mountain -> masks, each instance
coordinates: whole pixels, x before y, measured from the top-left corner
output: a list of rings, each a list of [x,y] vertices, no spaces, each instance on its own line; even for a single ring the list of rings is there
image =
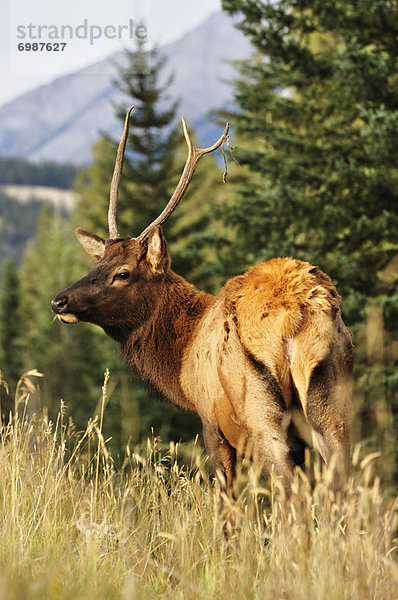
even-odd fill
[[[114,116],[114,103],[125,103],[127,108],[132,99],[123,99],[113,83],[117,75],[116,64],[123,60],[123,54],[119,52],[102,61],[76,72],[58,78],[50,83],[24,94],[0,108],[0,155],[24,158],[32,161],[49,160],[80,165],[91,161],[90,148],[102,131],[117,139],[121,125]],[[188,124],[195,129],[198,141],[202,144],[208,144],[218,137],[219,128],[210,122],[208,114],[210,110],[228,107],[233,99],[230,82],[234,77],[234,67],[227,62],[247,58],[250,53],[249,41],[234,27],[232,19],[223,13],[215,13],[198,27],[175,42],[160,47],[160,52],[166,59],[160,75],[160,82],[166,82],[171,74],[175,75],[168,92],[169,100],[180,99],[180,104],[178,112],[186,117]]]

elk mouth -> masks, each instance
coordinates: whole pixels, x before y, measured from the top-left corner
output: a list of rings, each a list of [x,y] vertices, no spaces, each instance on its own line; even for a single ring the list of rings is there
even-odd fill
[[[75,324],[79,322],[81,320],[75,314],[71,313],[65,313],[61,314],[57,314],[58,319],[63,322],[69,324]]]

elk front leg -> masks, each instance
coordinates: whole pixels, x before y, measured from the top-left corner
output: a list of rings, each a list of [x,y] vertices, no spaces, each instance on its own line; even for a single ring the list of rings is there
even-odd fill
[[[219,482],[222,494],[226,494],[232,501],[234,498],[234,492],[233,488],[236,472],[236,451],[221,434],[217,423],[213,423],[205,422],[203,426],[204,443]]]
[[[217,477],[220,487],[220,508],[224,523],[223,528],[224,534],[228,539],[238,528],[239,519],[235,504],[236,496],[234,486],[236,479],[236,451],[223,436],[220,431],[217,422],[213,423],[203,423],[203,432],[205,445]]]
[[[246,396],[244,405],[239,412],[242,416],[242,424],[246,432],[246,443],[245,452],[260,468],[263,475],[267,480],[273,473],[282,488],[285,499],[288,499],[291,493],[291,486],[293,478],[294,466],[287,440],[287,431],[290,418],[287,413],[285,400],[279,385],[265,364],[260,363],[250,356],[251,370],[247,372],[246,381]]]

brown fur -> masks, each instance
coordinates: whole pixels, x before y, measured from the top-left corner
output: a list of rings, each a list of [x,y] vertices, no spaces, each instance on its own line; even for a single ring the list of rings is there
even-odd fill
[[[236,450],[245,451],[260,461],[265,477],[274,469],[289,494],[294,465],[287,430],[292,419],[306,441],[312,439],[327,464],[335,457],[335,488],[341,487],[349,473],[350,403],[348,381],[351,372],[353,351],[350,333],[344,325],[340,313],[340,299],[329,277],[315,266],[290,258],[276,258],[251,268],[246,274],[231,279],[216,297],[199,291],[172,271],[165,240],[159,227],[144,241],[128,238],[105,241],[80,229],[78,236],[84,247],[97,261],[87,276],[57,295],[52,304],[55,313],[98,324],[119,343],[126,360],[147,381],[173,403],[198,413],[202,419],[205,444],[221,482],[230,493],[233,485]]]

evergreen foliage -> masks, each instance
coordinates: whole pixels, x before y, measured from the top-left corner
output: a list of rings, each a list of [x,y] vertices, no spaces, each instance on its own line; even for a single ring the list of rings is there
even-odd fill
[[[147,52],[142,45],[135,51],[126,50],[124,65],[119,67],[119,78],[114,82],[125,98],[123,105],[117,108],[117,114],[120,119],[122,132],[126,111],[129,105],[134,103],[129,136],[126,148],[123,170],[123,176],[120,184],[117,219],[120,235],[138,235],[153,220],[157,217],[169,199],[169,191],[176,178],[174,162],[174,153],[177,139],[176,129],[172,126],[178,102],[173,102],[169,108],[163,108],[167,98],[166,92],[169,82],[162,86],[158,83],[159,71],[163,64],[163,59],[159,57],[157,51]],[[76,216],[81,226],[95,228],[96,233],[107,237],[107,214],[109,199],[109,190],[118,142],[103,136],[94,149],[94,164],[82,172],[77,181],[76,187],[82,199],[78,207]]]
[[[76,179],[75,184],[75,189],[78,200],[75,213],[72,216],[72,220],[75,225],[91,230],[104,238],[109,237],[106,217],[109,203],[109,192],[115,160],[117,144],[112,142],[107,138],[102,136],[92,147],[93,164],[81,170]],[[121,192],[119,195],[119,206],[124,204],[124,199]]]
[[[33,238],[36,232],[36,225],[42,202],[35,200],[22,204],[0,191],[0,274],[2,269],[2,262],[5,260],[11,260],[15,264],[19,264],[21,259],[22,254],[29,239]]]
[[[170,188],[173,184],[176,176],[174,160],[175,150],[179,134],[173,125],[179,101],[170,102],[167,93],[171,79],[160,85],[159,80],[160,71],[164,63],[164,58],[155,50],[147,52],[144,45],[139,45],[136,51],[127,51],[125,56],[127,64],[119,68],[119,77],[115,83],[125,98],[134,103],[134,109],[132,115],[132,125],[127,144],[124,171],[123,185],[129,198],[129,205],[122,209],[121,219],[129,219],[129,224],[134,222],[134,231],[139,233],[158,216],[168,201]],[[127,107],[123,105],[118,107],[117,115],[123,121]]]
[[[22,335],[18,343],[22,346],[24,370],[37,369],[45,375],[40,386],[40,396],[36,400],[49,409],[51,417],[57,413],[60,399],[65,402],[79,428],[92,415],[101,392],[106,355],[102,341],[105,337],[97,328],[83,324],[78,327],[65,327],[55,319],[51,311],[50,301],[58,291],[82,276],[87,268],[87,262],[83,263],[84,258],[72,242],[70,228],[61,217],[53,213],[49,207],[44,207],[40,217],[37,237],[28,246],[20,272],[20,318]]]
[[[244,17],[240,27],[250,38],[257,52],[254,58],[241,66],[241,78],[236,87],[236,100],[242,112],[235,114],[238,132],[244,140],[251,140],[250,147],[240,153],[240,162],[250,167],[250,175],[241,191],[243,197],[235,207],[233,222],[237,229],[236,246],[242,250],[242,261],[254,261],[277,254],[294,255],[321,265],[331,274],[344,298],[345,313],[352,325],[363,319],[367,297],[379,294],[380,282],[376,274],[386,267],[397,252],[398,201],[398,172],[396,162],[398,147],[398,48],[396,41],[398,30],[398,7],[388,0],[326,2],[302,0],[267,2],[224,0],[223,7],[230,12],[241,11]]]
[[[230,186],[222,184],[223,177],[221,170],[211,155],[203,156],[196,169],[194,176],[182,200],[169,220],[167,239],[169,243],[173,269],[199,288],[212,293],[217,293],[224,282],[225,274],[216,252],[217,244],[225,235],[225,226],[218,218],[218,210],[227,203],[227,199],[232,190]],[[181,164],[180,173],[181,173],[187,152],[186,144],[181,135],[179,144],[176,150],[176,161]],[[194,135],[191,136],[195,145]]]
[[[23,365],[21,354],[21,345],[22,333],[20,307],[20,284],[18,272],[15,266],[11,261],[7,261],[5,265],[0,293],[0,369],[8,386],[9,391],[8,400],[2,403],[1,410],[6,416],[14,407],[14,402],[10,400],[14,395],[17,383],[22,373]]]
[[[47,161],[35,164],[20,158],[14,158],[0,157],[0,184],[8,184],[29,185],[46,186],[64,189],[71,189],[79,169],[72,165],[64,165],[53,162]]]

